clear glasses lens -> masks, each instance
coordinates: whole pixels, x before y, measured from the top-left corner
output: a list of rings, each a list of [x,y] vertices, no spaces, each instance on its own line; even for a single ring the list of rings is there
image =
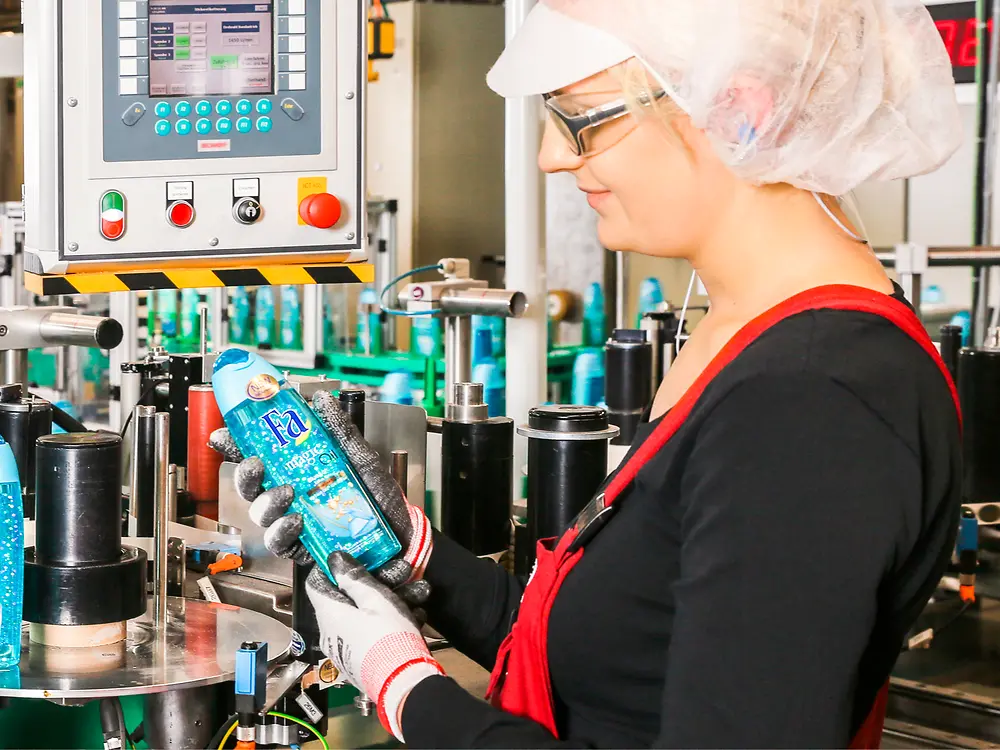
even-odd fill
[[[597,154],[615,145],[635,129],[637,123],[622,105],[621,92],[594,92],[585,94],[563,95],[546,98],[546,104],[550,117],[575,154],[589,156]],[[575,118],[588,118],[590,122],[578,130],[579,143],[570,124]]]

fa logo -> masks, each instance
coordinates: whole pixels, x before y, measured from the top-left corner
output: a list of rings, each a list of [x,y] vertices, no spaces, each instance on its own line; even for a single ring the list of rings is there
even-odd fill
[[[261,420],[279,442],[279,446],[283,448],[300,438],[308,432],[308,428],[298,413],[291,409],[282,413],[273,409],[264,415]]]

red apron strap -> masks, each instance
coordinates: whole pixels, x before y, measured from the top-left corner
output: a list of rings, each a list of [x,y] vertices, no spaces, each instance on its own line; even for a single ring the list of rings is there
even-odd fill
[[[888,682],[880,689],[870,712],[849,746],[849,750],[879,750],[881,743],[888,703],[889,684]]]
[[[844,285],[831,285],[806,291],[789,299],[759,316],[741,329],[721,350],[648,438],[606,488],[605,497],[609,503],[613,502],[632,481],[641,469],[669,440],[684,422],[710,382],[745,349],[772,326],[791,316],[811,310],[826,309],[850,310],[878,315],[888,320],[900,328],[922,347],[938,366],[949,387],[955,404],[960,413],[957,391],[945,364],[923,326],[913,311],[904,303],[886,294],[859,287]]]
[[[533,720],[557,736],[547,653],[549,613],[562,582],[583,555],[585,547],[571,547],[578,531],[574,527],[553,548],[538,544],[535,569],[524,592],[516,622],[501,648],[491,678],[489,696],[493,703],[512,714]],[[733,337],[609,483],[604,493],[606,505],[613,503],[648,461],[663,447],[682,425],[711,381],[744,350],[772,326],[791,316],[811,310],[830,309],[858,311],[881,316],[907,333],[934,360],[948,385],[958,410],[957,391],[944,363],[914,312],[905,304],[888,295],[859,287],[836,285],[810,290],[789,299],[750,322]],[[883,689],[851,748],[877,748],[885,712],[887,689]]]

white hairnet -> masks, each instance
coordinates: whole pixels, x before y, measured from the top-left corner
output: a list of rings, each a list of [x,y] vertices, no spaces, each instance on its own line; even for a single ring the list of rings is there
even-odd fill
[[[962,130],[950,60],[931,17],[920,0],[540,0],[554,11],[610,34],[630,48],[674,100],[711,139],[722,157],[741,178],[756,183],[787,183],[809,190],[840,196],[869,179],[890,180],[930,172],[945,162],[961,144]]]

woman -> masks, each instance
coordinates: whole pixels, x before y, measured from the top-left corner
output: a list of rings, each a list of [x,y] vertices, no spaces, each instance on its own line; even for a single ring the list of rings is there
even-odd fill
[[[960,492],[959,422],[950,381],[899,291],[832,200],[868,178],[899,178],[935,169],[957,148],[959,126],[949,62],[929,16],[918,2],[795,0],[542,0],[492,71],[488,83],[505,96],[543,95],[549,117],[539,161],[544,172],[571,172],[599,217],[600,238],[608,248],[690,260],[712,303],[662,383],[624,467],[564,538],[539,549],[539,565],[526,590],[510,575],[429,530],[424,514],[410,507],[331,398],[318,395],[314,408],[343,441],[408,550],[375,579],[344,554],[329,561],[339,589],[314,572],[309,579],[325,650],[348,680],[376,701],[385,726],[408,745],[445,747],[838,746],[878,743],[886,682],[906,632],[938,583],[954,543]],[[490,704],[464,693],[430,655],[403,599],[425,594],[428,621],[464,653],[494,672]],[[300,516],[286,514],[291,493],[280,489],[261,494],[252,507],[273,551],[304,561]],[[253,458],[240,466],[238,489],[249,500],[260,494],[261,465]]]

